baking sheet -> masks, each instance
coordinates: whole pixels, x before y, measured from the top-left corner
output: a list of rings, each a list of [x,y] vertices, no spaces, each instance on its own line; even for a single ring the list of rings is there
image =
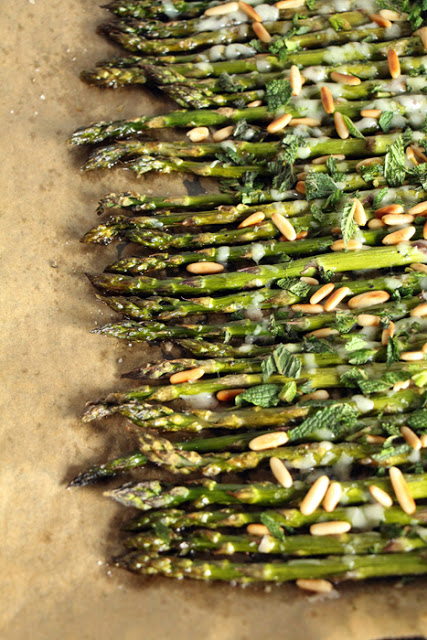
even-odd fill
[[[117,247],[99,248],[78,244],[83,233],[97,221],[94,211],[98,197],[111,190],[137,189],[137,181],[123,171],[83,175],[77,170],[84,154],[67,150],[64,140],[78,126],[95,120],[127,117],[166,111],[165,101],[142,90],[103,91],[87,87],[79,81],[78,72],[115,51],[94,30],[106,16],[92,0],[21,0],[2,3],[1,24],[2,75],[1,180],[1,344],[2,357],[0,399],[2,406],[0,561],[0,638],[5,639],[81,639],[108,638],[161,640],[172,638],[183,640],[197,635],[204,640],[290,639],[364,640],[426,634],[427,614],[423,597],[425,582],[402,584],[397,581],[341,586],[339,600],[309,598],[291,586],[256,589],[142,578],[108,567],[107,560],[118,550],[116,532],[125,510],[102,496],[102,489],[66,490],[66,482],[87,465],[133,448],[122,422],[83,425],[79,418],[85,402],[122,385],[117,375],[137,365],[144,350],[89,333],[90,329],[114,316],[96,302],[83,272],[95,272],[117,257]],[[142,192],[185,194],[181,176],[162,178],[151,174],[138,182]]]

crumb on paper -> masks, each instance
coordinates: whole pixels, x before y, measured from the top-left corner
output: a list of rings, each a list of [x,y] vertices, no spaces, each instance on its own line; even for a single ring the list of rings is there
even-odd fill
[[[123,361],[123,358],[121,357],[120,358],[119,357],[117,361],[120,365]]]
[[[43,94],[41,94],[40,97],[41,100],[46,100],[46,96]]]

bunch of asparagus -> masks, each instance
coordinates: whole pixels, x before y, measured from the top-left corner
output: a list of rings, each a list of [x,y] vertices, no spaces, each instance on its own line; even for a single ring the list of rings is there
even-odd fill
[[[132,54],[104,62],[81,75],[86,82],[107,88],[139,83],[170,96],[184,110],[123,121],[100,122],[78,129],[70,138],[71,145],[96,145],[83,167],[85,171],[123,166],[139,176],[149,171],[190,173],[220,179],[219,188],[197,196],[163,197],[130,192],[106,195],[99,201],[98,214],[120,210],[86,233],[83,242],[104,245],[120,240],[143,249],[106,267],[104,273],[88,276],[100,300],[124,317],[94,332],[136,343],[159,343],[164,358],[143,364],[122,377],[141,381],[136,389],[112,393],[86,407],[85,422],[118,414],[132,423],[136,449],[130,454],[92,467],[75,477],[70,486],[81,486],[131,473],[134,480],[106,493],[122,504],[145,512],[124,525],[126,553],[117,559],[117,565],[138,573],[246,583],[296,580],[300,588],[329,592],[335,580],[427,574],[427,475],[424,471],[427,454],[427,304],[425,300],[427,265],[427,191],[426,118],[427,29],[423,3],[377,1],[368,11],[365,1],[290,0],[253,2],[115,0],[105,7],[119,18],[100,30]],[[183,130],[187,140],[168,142],[148,138],[148,131],[167,128]],[[166,482],[147,479],[154,464],[168,473]]]

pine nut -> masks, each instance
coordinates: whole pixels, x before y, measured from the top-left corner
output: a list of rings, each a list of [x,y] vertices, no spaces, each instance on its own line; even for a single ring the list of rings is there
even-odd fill
[[[397,21],[401,19],[401,15],[399,12],[392,10],[386,9],[382,9],[379,11],[379,15],[391,21]]]
[[[366,442],[369,444],[382,444],[385,442],[385,438],[381,436],[368,434],[366,437]]]
[[[290,82],[292,90],[292,95],[297,97],[300,93],[302,88],[302,79],[301,74],[299,69],[296,65],[292,65],[290,69]]]
[[[316,127],[321,125],[321,120],[313,118],[307,117],[304,117],[300,118],[294,118],[290,121],[289,126],[294,126],[305,125],[311,127]]]
[[[279,213],[272,213],[271,219],[274,224],[277,228],[283,235],[288,241],[294,241],[296,238],[296,233],[294,228],[290,222],[283,216]]]
[[[410,149],[411,148],[418,160],[420,160],[422,163],[427,162],[427,156],[423,153],[424,149],[422,149],[415,145],[411,145]]]
[[[416,508],[415,502],[410,494],[408,485],[401,471],[396,467],[390,467],[389,472],[390,480],[397,499],[403,511],[409,515],[415,512]]]
[[[312,162],[313,165],[326,164],[327,160],[331,157],[336,159],[340,161],[344,161],[346,158],[346,156],[341,154],[332,154],[330,155],[320,156],[316,158],[313,159]]]
[[[427,314],[427,303],[423,303],[413,308],[410,312],[410,316],[415,317],[425,317]]]
[[[398,225],[409,224],[414,221],[414,217],[410,214],[385,214],[382,218],[383,222],[388,226],[394,226]]]
[[[295,240],[298,240],[306,238],[308,235],[308,231],[304,230],[302,231],[301,231],[296,235]]]
[[[423,239],[426,240],[427,238],[427,220],[425,224],[424,222],[423,231]]]
[[[334,290],[335,286],[335,284],[331,283],[327,283],[321,287],[314,293],[313,294],[310,299],[310,304],[316,304],[322,300],[326,297]]]
[[[215,16],[224,15],[238,10],[239,6],[238,2],[230,2],[228,3],[220,4],[210,8],[205,11],[204,14],[206,16]]]
[[[425,343],[422,348],[422,350],[425,354],[427,351],[427,343]]]
[[[411,269],[415,271],[422,272],[427,274],[427,265],[426,265],[422,263],[414,263],[410,265]]]
[[[197,127],[188,131],[186,134],[192,142],[200,142],[205,140],[209,137],[210,133],[208,128],[206,127]]]
[[[373,219],[369,220],[368,225],[367,225],[369,229],[378,229],[383,227],[386,226],[384,222],[380,219],[375,218],[371,218]]]
[[[381,115],[382,111],[379,109],[365,109],[360,112],[360,115],[363,117],[378,119]]]
[[[291,305],[291,310],[295,312],[301,312],[304,314],[318,314],[323,312],[323,306],[319,304],[314,305],[301,303],[303,304],[297,304]]]
[[[357,77],[352,75],[345,74],[335,71],[333,71],[330,75],[331,80],[335,82],[351,86],[355,86],[360,84],[361,80]]]
[[[339,333],[339,331],[328,327],[324,327],[326,328],[321,328],[310,332],[306,334],[306,337],[310,337],[312,336],[318,338],[325,338],[331,336],[340,334]]]
[[[288,442],[289,438],[286,432],[282,431],[278,431],[276,432],[272,432],[258,436],[249,442],[249,448],[254,451],[258,451],[262,450],[273,449],[282,446]]]
[[[365,226],[367,222],[367,218],[365,210],[360,200],[356,198],[357,199],[353,199],[354,204],[355,202],[355,207],[353,217],[357,225],[361,226]]]
[[[415,226],[409,226],[402,229],[400,229],[387,235],[382,239],[382,243],[386,245],[395,245],[407,241],[415,234],[416,230]]]
[[[427,201],[423,201],[412,207],[408,210],[408,213],[414,215],[427,215]]]
[[[360,294],[353,297],[348,301],[348,306],[352,309],[361,309],[385,303],[389,300],[390,296],[388,292],[381,290],[377,290],[375,291],[371,291]]]
[[[198,274],[206,275],[218,273],[222,272],[224,269],[224,265],[218,263],[212,262],[199,262],[195,263],[188,264],[186,268],[189,273],[200,275]]]
[[[198,367],[193,369],[185,371],[178,372],[172,375],[169,380],[170,384],[179,384],[183,383],[190,382],[200,379],[204,375],[205,371],[200,367]]]
[[[227,389],[219,391],[216,395],[217,400],[221,402],[228,402],[232,401],[239,395],[246,390],[242,388],[237,388],[235,389]]]
[[[383,330],[382,333],[381,342],[384,347],[388,344],[389,338],[393,338],[395,331],[395,326],[394,322],[390,321],[389,326],[389,327]]]
[[[341,287],[332,293],[332,295],[325,301],[324,305],[324,311],[329,312],[336,308],[337,306],[344,298],[352,293],[351,289],[345,286]]]
[[[240,0],[238,3],[239,9],[243,11],[250,19],[256,22],[262,22],[262,19],[252,6],[251,6],[245,2]]]
[[[303,181],[298,181],[295,188],[297,192],[304,195],[306,193],[305,182]]]
[[[238,228],[243,228],[256,225],[263,221],[265,219],[265,215],[261,210],[250,215],[241,222],[238,226]]]
[[[361,249],[363,245],[360,241],[351,238],[345,246],[344,240],[340,239],[335,241],[329,248],[333,251],[343,251],[341,250],[353,251]]]
[[[357,323],[359,326],[364,327],[379,326],[379,325],[381,321],[381,317],[376,315],[366,314],[359,314],[356,319]]]
[[[402,426],[400,430],[402,436],[411,447],[415,450],[420,450],[422,446],[421,441],[417,434],[413,430],[406,426]]]
[[[265,535],[269,535],[270,533],[269,529],[263,524],[259,523],[252,523],[248,525],[247,524],[246,531],[249,535],[253,535],[259,537],[261,537]]]
[[[292,115],[290,113],[286,113],[274,120],[267,126],[267,131],[270,133],[275,133],[281,130],[287,126],[292,119]]]
[[[342,233],[341,228],[337,226],[338,227],[332,227],[331,230],[331,234],[334,235],[342,235]]]
[[[214,132],[212,136],[212,140],[215,142],[219,142],[223,141],[227,139],[232,135],[234,128],[231,124]]]
[[[332,583],[327,580],[323,579],[305,579],[301,578],[296,580],[296,586],[301,589],[312,592],[321,593],[329,593],[333,591],[333,587]]]
[[[258,99],[259,100],[255,100],[247,104],[247,107],[252,108],[254,108],[262,106],[262,100]]]
[[[323,501],[323,507],[325,511],[329,513],[334,511],[340,500],[342,493],[342,487],[340,483],[335,481],[330,484]]]
[[[301,396],[301,400],[305,400],[303,401],[310,400],[328,400],[330,397],[329,391],[320,389],[315,391]]]
[[[252,28],[255,34],[261,42],[268,43],[273,39],[269,33],[265,28],[262,23],[258,22],[253,22],[252,24]]]
[[[421,442],[422,448],[426,448],[427,446],[427,434],[423,434],[420,436],[420,440]]]
[[[400,355],[401,360],[409,362],[418,361],[424,360],[425,354],[423,351],[410,351],[406,352],[402,352]]]
[[[335,128],[338,135],[341,139],[347,139],[349,136],[349,130],[345,122],[341,113],[339,112],[335,112],[334,114],[334,118]]]
[[[326,522],[322,522],[313,524],[310,527],[310,534],[314,536],[335,535],[342,534],[348,532],[351,528],[351,524],[346,521],[330,521]]]
[[[416,31],[415,31],[413,35],[417,35],[421,38],[424,48],[426,51],[427,53],[427,27],[423,26],[425,27],[422,27]]]
[[[301,172],[296,175],[298,181],[304,181],[307,176],[307,172]]]
[[[311,515],[318,507],[324,498],[329,485],[329,480],[328,476],[324,475],[318,478],[313,484],[307,493],[302,501],[300,506],[300,510],[303,515]]]
[[[303,7],[305,4],[305,0],[280,0],[279,2],[275,3],[275,6],[279,9],[283,9],[296,8]]]
[[[406,157],[411,161],[414,166],[418,166],[418,161],[412,148],[409,145],[406,150]]]
[[[374,22],[379,25],[379,26],[384,28],[388,28],[392,26],[392,22],[390,20],[379,14],[370,14],[369,16],[370,20]]]
[[[405,389],[409,387],[411,382],[409,379],[408,380],[396,382],[393,386],[393,392],[397,393],[397,392]]]
[[[375,216],[378,218],[382,218],[383,215],[394,214],[400,214],[404,213],[404,209],[402,205],[400,204],[392,204],[394,205],[389,205],[381,207],[375,210]]]
[[[335,105],[333,97],[331,91],[326,86],[322,86],[320,92],[321,99],[322,103],[324,109],[327,114],[333,114],[335,110]]]
[[[379,157],[370,157],[372,158],[367,158],[362,160],[357,163],[355,167],[356,171],[358,171],[361,167],[373,165],[371,164],[382,164],[383,162],[383,158]]]
[[[392,497],[385,491],[379,487],[375,485],[370,485],[369,488],[371,495],[374,499],[377,502],[385,508],[391,507],[393,503]]]
[[[387,58],[389,71],[392,78],[395,79],[401,76],[401,70],[399,58],[397,53],[394,49],[390,49],[387,54]]]
[[[300,280],[314,286],[319,284],[319,282],[316,278],[308,277],[303,276],[303,277],[300,278]]]
[[[279,458],[273,457],[270,460],[270,467],[273,474],[278,483],[285,488],[290,488],[293,484],[293,480],[292,476],[282,461]]]

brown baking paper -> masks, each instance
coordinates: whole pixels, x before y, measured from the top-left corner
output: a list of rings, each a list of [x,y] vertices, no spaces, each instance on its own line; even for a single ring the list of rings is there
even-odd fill
[[[125,385],[117,375],[139,364],[145,349],[89,333],[98,324],[109,321],[113,315],[96,301],[84,273],[98,271],[117,256],[117,246],[105,248],[78,244],[83,232],[96,223],[95,208],[97,198],[111,190],[136,189],[156,193],[186,193],[180,176],[147,176],[138,181],[123,171],[83,175],[77,170],[86,153],[68,150],[64,140],[76,127],[100,119],[113,119],[167,111],[166,101],[141,89],[106,91],[88,87],[79,81],[78,72],[115,51],[94,30],[107,15],[91,0],[23,0],[3,2],[1,16],[2,82],[1,177],[1,298],[2,302],[1,343],[3,359],[1,370],[2,432],[1,460],[0,637],[6,640],[83,640],[88,639],[155,640],[200,638],[204,640],[292,639],[367,640],[427,633],[427,617],[422,580],[404,585],[396,581],[339,586],[340,599],[309,598],[292,585],[255,589],[160,579],[145,579],[108,566],[108,561],[119,549],[117,531],[126,511],[102,495],[102,487],[67,491],[66,482],[88,465],[132,450],[132,442],[122,423],[83,424],[79,417],[86,402]]]

